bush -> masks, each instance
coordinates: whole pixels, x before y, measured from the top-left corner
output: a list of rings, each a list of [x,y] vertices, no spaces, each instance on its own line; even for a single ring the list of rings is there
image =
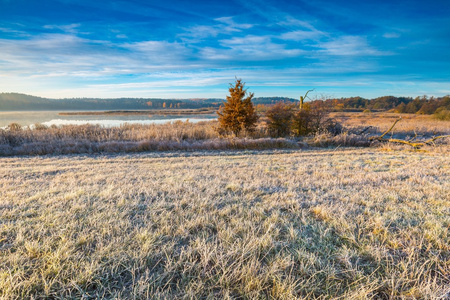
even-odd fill
[[[243,83],[241,79],[236,79],[235,85],[230,84],[229,92],[231,96],[227,96],[227,101],[220,108],[218,112],[219,130],[220,133],[226,133],[231,132],[237,137],[242,130],[250,132],[254,131],[258,117],[258,116],[252,103],[253,93],[249,93],[247,97],[247,90],[244,89],[245,83]]]
[[[20,131],[22,130],[22,126],[20,124],[16,123],[11,123],[7,128],[10,130],[8,131],[13,131],[15,132]]]
[[[287,104],[283,102],[279,102],[274,105],[267,110],[266,115],[268,119],[268,128],[271,135],[279,137],[281,136],[285,136],[289,135],[291,131],[291,127],[292,119],[294,114],[293,109],[293,104]]]
[[[433,116],[435,119],[444,120],[450,120],[450,110],[447,110],[446,108],[440,107],[442,108],[437,109],[434,114]]]
[[[34,123],[34,129],[37,130],[47,130],[48,128],[49,127],[45,125],[40,123],[36,123],[35,125]]]
[[[292,122],[292,131],[295,136],[304,136],[312,134],[321,133],[329,133],[335,135],[342,133],[343,128],[341,124],[330,118],[328,118],[328,109],[324,106],[318,102],[314,105],[306,104],[303,109],[294,114]]]
[[[343,133],[343,128],[342,124],[330,118],[329,118],[324,121],[319,130],[320,132],[324,132],[332,135],[335,136],[340,134]]]
[[[309,108],[308,106],[306,109],[303,109],[295,113],[292,120],[292,133],[296,136],[304,136],[318,131],[318,127],[315,131],[315,127],[313,124],[313,114]]]
[[[272,136],[282,137],[291,134],[295,136],[304,136],[319,133],[325,133],[333,135],[337,135],[343,132],[343,125],[328,117],[328,108],[321,102],[306,103],[297,111],[293,105],[291,105],[280,102],[271,107],[266,114],[268,121],[267,125],[269,132]]]

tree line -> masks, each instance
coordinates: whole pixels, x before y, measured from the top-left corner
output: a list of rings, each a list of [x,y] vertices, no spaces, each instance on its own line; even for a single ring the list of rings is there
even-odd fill
[[[385,96],[370,100],[359,97],[335,99],[317,100],[304,103],[309,91],[305,95],[300,97],[300,101],[280,101],[270,105],[258,105],[254,106],[252,100],[255,94],[246,92],[244,81],[237,78],[235,84],[230,84],[229,91],[230,95],[217,112],[219,124],[219,133],[224,134],[231,133],[236,136],[243,132],[251,133],[255,130],[259,117],[263,116],[266,120],[267,128],[272,136],[278,137],[283,136],[302,136],[322,132],[338,135],[342,130],[342,125],[327,116],[330,111],[342,111],[355,110],[368,112],[372,110],[381,111],[387,111],[399,113],[434,114],[436,118],[446,120],[450,119],[450,96],[437,98],[424,96],[413,99],[404,97]]]
[[[326,106],[333,111],[350,111],[354,110],[359,111],[369,110],[374,111],[388,111],[397,113],[430,114],[437,113],[445,109],[450,111],[450,95],[442,97],[431,97],[423,96],[414,98],[408,97],[385,96],[372,99],[367,99],[360,97],[355,97],[335,99],[317,100],[315,101],[323,101]]]

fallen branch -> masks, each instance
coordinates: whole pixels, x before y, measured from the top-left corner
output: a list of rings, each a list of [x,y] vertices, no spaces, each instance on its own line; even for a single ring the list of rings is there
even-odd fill
[[[397,123],[403,118],[401,117],[399,118],[398,118],[388,130],[379,137],[381,139],[394,128]]]
[[[358,133],[357,134],[357,135],[361,135],[367,131],[371,128],[373,127],[371,126],[369,126],[365,128]]]
[[[408,140],[405,140],[393,138],[384,138],[385,135],[392,131],[392,130],[395,126],[402,118],[400,117],[399,119],[395,120],[395,121],[389,129],[381,135],[379,136],[372,137],[368,140],[374,141],[374,140],[382,142],[388,142],[408,145],[414,148],[414,149],[418,149],[426,145],[434,145],[434,141],[445,138],[450,137],[450,135],[435,136],[425,141],[419,140],[417,138],[417,134],[416,132],[414,137]]]

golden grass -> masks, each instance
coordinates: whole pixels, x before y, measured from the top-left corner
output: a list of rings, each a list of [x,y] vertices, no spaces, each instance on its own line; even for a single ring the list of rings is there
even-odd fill
[[[218,134],[217,127],[217,121],[194,123],[177,121],[173,123],[156,125],[126,125],[119,127],[109,128],[93,125],[72,125],[50,128],[38,124],[32,129],[28,128],[22,129],[19,124],[11,124],[7,130],[0,129],[0,156],[62,154],[132,152],[186,150],[213,150],[299,148],[307,146],[325,147],[348,146],[364,147],[378,145],[370,141],[369,136],[379,135],[390,127],[399,114],[379,113],[374,114],[356,113],[334,113],[330,116],[345,124],[344,132],[336,136],[324,133],[301,138],[291,138],[272,139],[263,117],[259,123],[254,133],[244,134],[238,138],[223,137]],[[433,120],[430,116],[402,114],[403,120],[396,125],[394,129],[389,135],[402,139],[408,139],[416,135],[426,140],[435,135],[450,135],[450,121]],[[448,152],[449,138],[436,141],[436,145],[446,145],[443,150]],[[364,134],[358,134],[368,126],[373,126]],[[433,150],[437,147],[427,147]]]
[[[450,121],[440,120],[434,119],[432,115],[403,114],[393,113],[353,113],[331,113],[330,116],[335,118],[348,128],[364,128],[368,126],[372,126],[375,128],[370,132],[383,132],[390,128],[394,121],[400,117],[403,119],[395,126],[394,133],[407,134],[411,135],[415,133],[428,135],[433,134],[450,134]]]
[[[317,151],[207,152],[94,156],[69,156],[0,158],[0,299],[51,298],[183,299],[190,298],[260,299],[437,299],[449,293],[450,279],[450,167],[447,153],[382,152],[371,148],[355,150]]]

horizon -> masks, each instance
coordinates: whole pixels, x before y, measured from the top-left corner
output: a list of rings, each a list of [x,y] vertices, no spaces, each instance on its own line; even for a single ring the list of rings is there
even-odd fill
[[[360,97],[371,99],[384,96],[415,97],[425,95],[439,97],[450,94],[450,7],[443,1],[367,1],[363,3],[355,1],[316,1],[312,4],[305,1],[246,1],[240,0],[217,3],[199,1],[150,4],[136,0],[93,3],[88,1],[56,0],[36,2],[27,0],[0,0],[0,47],[2,55],[0,59],[0,92],[19,93],[46,98],[158,98],[167,99],[214,98],[222,99],[227,95],[229,84],[241,77],[249,90],[257,97],[287,97],[296,99],[310,89],[316,89],[309,96],[331,98]]]
[[[13,92],[0,92],[0,94],[10,94],[23,95],[23,96],[40,98],[48,100],[97,100],[108,100],[131,99],[142,99],[165,100],[226,100],[226,97],[221,98],[215,97],[200,97],[178,98],[173,97],[169,98],[147,97],[96,97],[74,97],[56,98],[44,97],[28,94]],[[442,96],[427,95],[407,96],[403,96],[385,95],[369,98],[362,97],[358,95],[354,96],[330,98],[319,98],[321,97],[312,98],[308,96],[305,100],[306,102],[311,101],[317,101],[315,100],[323,101],[336,99],[340,99],[361,98],[368,101],[374,100],[385,97],[406,98],[413,99],[425,97],[428,99],[438,99],[446,97],[450,97],[450,93]],[[252,99],[271,98],[275,98],[288,99],[298,101],[300,100],[292,97],[278,95],[264,96],[259,96],[255,95]]]

